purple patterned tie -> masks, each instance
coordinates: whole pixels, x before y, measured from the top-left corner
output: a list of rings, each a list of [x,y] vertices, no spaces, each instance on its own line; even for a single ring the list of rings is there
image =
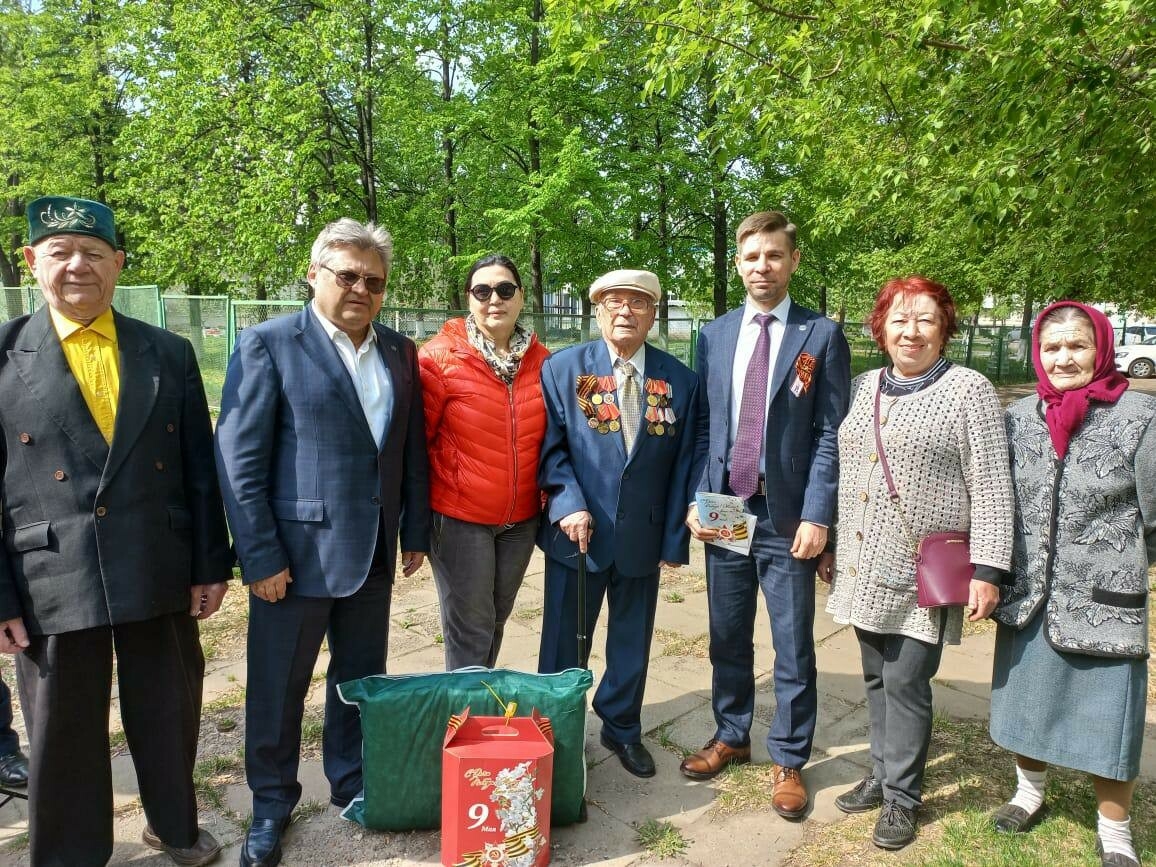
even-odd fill
[[[734,494],[745,499],[752,497],[758,490],[759,459],[765,432],[766,409],[766,396],[769,374],[769,349],[770,345],[769,326],[775,317],[769,313],[755,315],[754,320],[760,327],[760,333],[748,366],[743,391],[735,442],[732,448],[729,485]]]

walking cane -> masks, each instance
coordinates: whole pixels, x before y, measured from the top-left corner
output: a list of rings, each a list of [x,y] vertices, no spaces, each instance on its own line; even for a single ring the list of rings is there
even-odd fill
[[[587,554],[580,551],[578,555],[578,590],[577,594],[578,600],[577,635],[579,665],[584,668],[588,667],[588,642],[586,616]]]

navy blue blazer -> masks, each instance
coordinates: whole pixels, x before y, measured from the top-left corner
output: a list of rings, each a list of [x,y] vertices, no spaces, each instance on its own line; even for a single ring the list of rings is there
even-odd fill
[[[705,425],[701,414],[698,376],[676,358],[648,344],[645,351],[645,378],[669,383],[675,417],[673,436],[665,423],[661,434],[648,432],[645,419],[628,457],[621,432],[602,433],[591,427],[578,402],[577,376],[587,374],[614,377],[608,346],[600,339],[559,351],[546,359],[541,376],[547,412],[547,427],[539,465],[539,484],[547,494],[546,517],[539,532],[539,543],[547,555],[572,568],[577,568],[577,546],[558,528],[557,521],[569,514],[586,509],[593,517],[593,532],[588,548],[589,568],[597,572],[615,566],[622,575],[641,576],[656,572],[659,562],[689,563],[689,535],[684,522],[705,455]]]
[[[792,302],[771,382],[770,399],[766,433],[766,459],[763,471],[766,479],[768,512],[775,534],[791,543],[801,520],[830,527],[835,518],[838,471],[837,430],[848,409],[850,386],[850,357],[848,344],[839,325],[826,317]],[[723,493],[730,428],[733,364],[744,308],[740,307],[709,323],[700,331],[696,359],[709,419],[709,456],[697,488],[702,491]],[[797,396],[791,389],[796,377],[796,366],[804,352],[815,360],[810,386]]]
[[[395,569],[398,531],[404,551],[428,552],[429,536],[428,469],[420,381],[414,343],[391,329],[374,322],[378,347],[392,381],[394,400],[391,421],[378,448],[352,382],[333,343],[307,307],[299,313],[270,320],[241,331],[227,369],[216,433],[216,454],[225,507],[245,583],[267,578],[288,567],[293,580],[287,592],[310,597],[335,598],[353,595],[367,578],[377,541],[379,520],[383,518],[390,577]]]

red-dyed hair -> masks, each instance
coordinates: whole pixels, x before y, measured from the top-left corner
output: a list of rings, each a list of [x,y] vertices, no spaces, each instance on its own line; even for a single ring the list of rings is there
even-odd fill
[[[901,278],[894,278],[886,282],[882,287],[867,321],[872,336],[881,350],[886,351],[885,338],[885,326],[888,314],[896,298],[902,296],[928,295],[936,304],[941,314],[944,331],[944,350],[949,339],[958,333],[956,309],[953,298],[945,286],[921,275],[913,275]]]

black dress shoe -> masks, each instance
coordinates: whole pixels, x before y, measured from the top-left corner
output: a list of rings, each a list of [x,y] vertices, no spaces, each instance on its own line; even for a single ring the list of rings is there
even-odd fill
[[[281,839],[292,818],[287,817],[282,819],[262,819],[254,818],[245,839],[240,855],[240,867],[275,867],[280,863],[282,854]]]
[[[15,787],[20,787],[27,785],[29,770],[28,759],[21,751],[17,751],[0,757],[0,785]]]
[[[999,807],[992,815],[992,820],[994,827],[997,832],[1009,834],[1020,833],[1030,830],[1043,816],[1046,812],[1046,804],[1042,803],[1036,810],[1030,813],[1018,806],[1008,802]]]
[[[916,811],[889,800],[884,802],[880,815],[873,830],[872,841],[877,847],[889,850],[898,850],[908,845],[914,840],[916,833]]]
[[[653,777],[656,772],[654,761],[647,749],[640,743],[634,743],[626,744],[616,741],[603,733],[600,737],[602,745],[617,755],[624,768],[633,775],[643,778]]]
[[[836,807],[843,812],[850,814],[865,812],[882,806],[884,799],[882,783],[871,774],[863,779],[852,789],[836,797],[834,802]]]

